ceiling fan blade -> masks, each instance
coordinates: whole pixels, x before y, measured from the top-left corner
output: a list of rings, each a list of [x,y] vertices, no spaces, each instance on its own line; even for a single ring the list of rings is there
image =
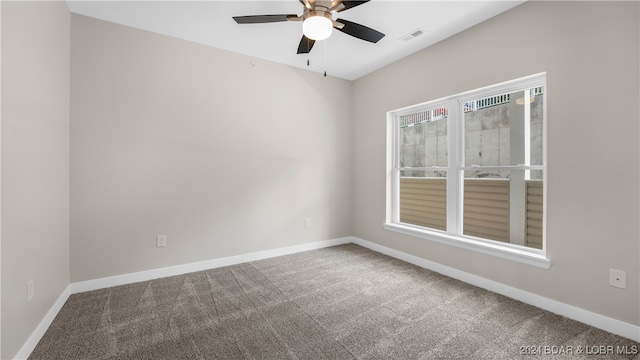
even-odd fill
[[[344,11],[349,9],[363,4],[368,2],[370,0],[365,0],[367,1],[341,1],[341,3],[345,6],[338,12]]]
[[[314,2],[313,0],[299,0],[300,3],[306,8],[310,10],[312,9]]]
[[[336,22],[340,23],[345,25],[342,27],[334,27],[338,30],[342,32],[357,38],[374,43],[376,43],[386,35],[373,29],[347,20],[341,19],[337,19]]]
[[[291,18],[297,18],[297,14],[276,14],[272,15],[263,15],[241,16],[236,16],[232,18],[239,24],[246,24],[265,23],[280,22],[287,21]]]
[[[306,54],[310,52],[313,47],[315,43],[315,40],[310,39],[303,35],[298,47],[297,54]]]

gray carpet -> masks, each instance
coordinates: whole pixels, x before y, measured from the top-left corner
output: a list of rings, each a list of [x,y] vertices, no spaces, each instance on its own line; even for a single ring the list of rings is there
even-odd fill
[[[355,245],[349,244],[254,262],[72,295],[62,309],[31,355],[30,359],[367,359],[597,359],[640,359],[633,349],[640,349],[638,343],[409,264]],[[538,355],[522,355],[526,350],[543,353]],[[625,346],[628,354],[615,354]],[[557,354],[562,350],[572,353]]]

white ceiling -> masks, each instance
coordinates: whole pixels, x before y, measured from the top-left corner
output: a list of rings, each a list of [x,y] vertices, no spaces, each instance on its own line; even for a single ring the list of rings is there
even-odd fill
[[[343,18],[375,29],[387,35],[374,45],[337,31],[326,41],[318,41],[309,55],[295,54],[302,34],[301,22],[289,22],[239,25],[233,20],[232,16],[275,14],[301,14],[304,8],[298,0],[250,1],[246,0],[224,1],[86,1],[67,0],[71,12],[154,32],[321,73],[326,70],[328,75],[353,80],[495,16],[526,1],[522,0],[472,1],[429,1],[419,0],[405,1],[375,0],[336,14],[333,19]],[[401,39],[417,29],[423,29],[425,34],[407,41]],[[306,66],[309,58],[311,66]]]

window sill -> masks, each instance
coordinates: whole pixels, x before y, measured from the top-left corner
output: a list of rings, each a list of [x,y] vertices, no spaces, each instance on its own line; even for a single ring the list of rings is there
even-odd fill
[[[487,242],[481,242],[466,238],[433,231],[429,231],[408,225],[390,223],[386,223],[382,226],[387,230],[396,232],[450,245],[477,252],[494,256],[546,269],[550,269],[551,261],[544,254],[531,252],[529,251]]]

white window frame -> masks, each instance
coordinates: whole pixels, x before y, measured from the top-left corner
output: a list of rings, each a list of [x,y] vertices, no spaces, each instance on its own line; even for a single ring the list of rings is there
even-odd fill
[[[551,262],[546,253],[547,176],[546,165],[547,94],[546,73],[541,73],[494,85],[387,112],[387,170],[386,219],[383,226],[387,230],[446,244],[535,266],[546,269],[550,268]],[[545,185],[543,189],[543,226],[542,249],[536,249],[518,245],[463,235],[462,230],[463,217],[462,190],[463,172],[473,168],[462,166],[464,153],[464,141],[462,108],[466,102],[482,98],[534,88],[544,86],[543,100],[543,165],[539,166],[522,165],[505,167],[511,169],[532,169],[543,170],[543,180]],[[399,116],[442,106],[447,106],[449,113],[447,128],[448,144],[448,167],[412,168],[416,170],[447,170],[447,231],[443,231],[399,222],[399,185],[401,168],[399,166]]]

